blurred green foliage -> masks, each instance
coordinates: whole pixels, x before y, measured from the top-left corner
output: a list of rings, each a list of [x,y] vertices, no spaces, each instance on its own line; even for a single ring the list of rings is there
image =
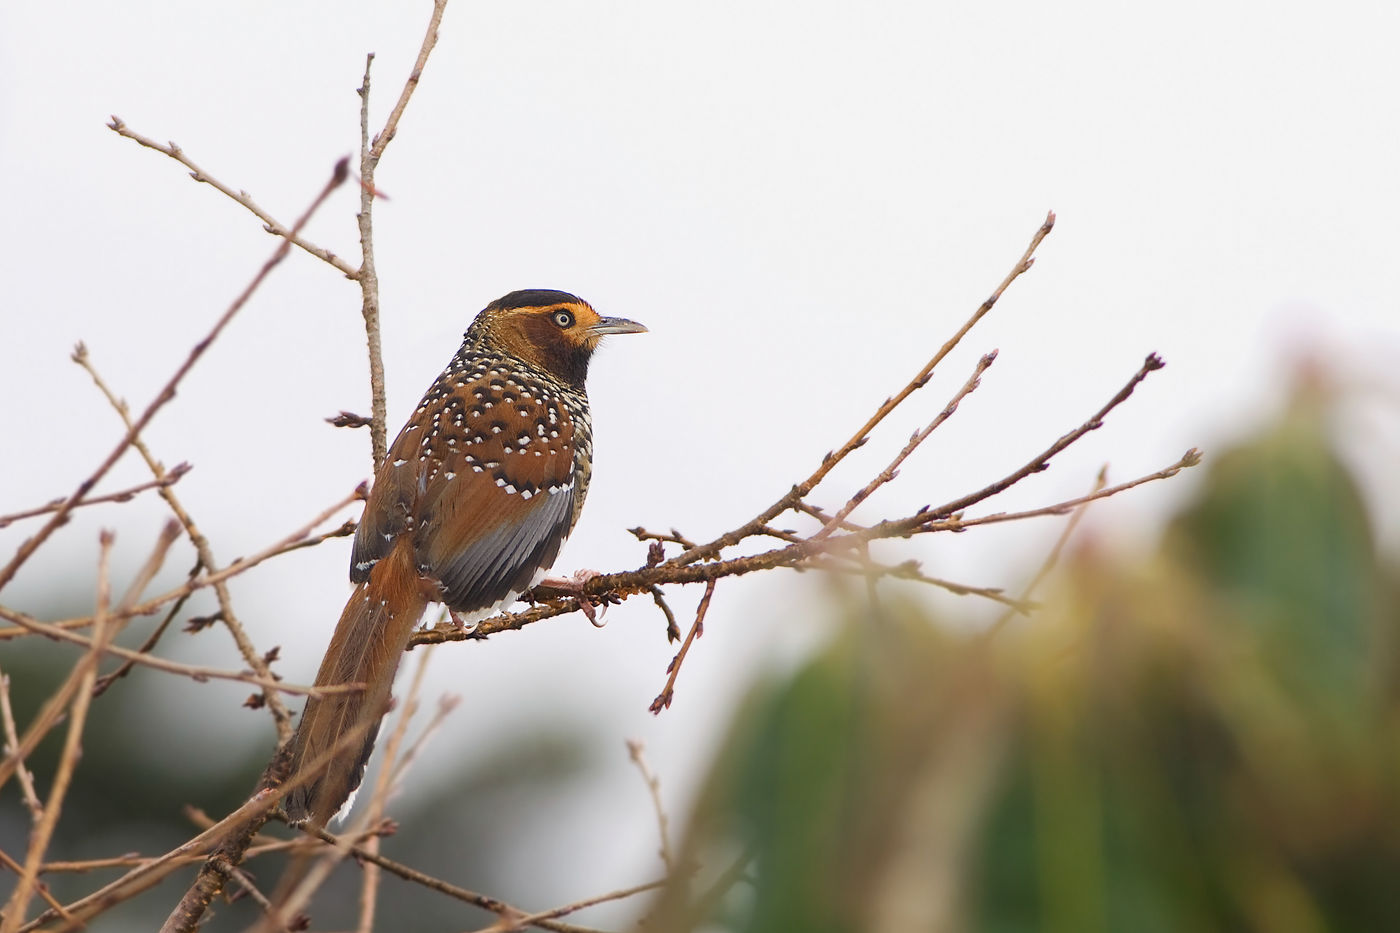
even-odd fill
[[[1212,461],[1199,495],[1171,525],[1156,553],[1129,561],[1087,543],[1065,560],[1039,614],[995,635],[951,635],[919,606],[838,606],[839,631],[825,650],[792,675],[759,687],[739,716],[692,819],[680,856],[694,870],[663,893],[646,920],[650,930],[846,931],[1200,931],[1372,931],[1400,926],[1400,699],[1395,688],[1398,575],[1377,554],[1364,501],[1329,441],[1324,401],[1303,391],[1277,425]]]

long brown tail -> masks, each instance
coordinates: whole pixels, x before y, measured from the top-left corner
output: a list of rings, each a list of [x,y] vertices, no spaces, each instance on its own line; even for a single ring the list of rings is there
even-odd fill
[[[316,686],[363,683],[364,690],[309,698],[294,739],[288,782],[303,777],[312,769],[318,772],[288,793],[283,802],[289,821],[325,825],[342,807],[360,783],[386,708],[397,668],[409,638],[428,602],[418,573],[409,536],[404,536],[373,568],[369,579],[357,587],[344,609],[315,681]],[[358,730],[364,733],[362,741],[352,738]]]

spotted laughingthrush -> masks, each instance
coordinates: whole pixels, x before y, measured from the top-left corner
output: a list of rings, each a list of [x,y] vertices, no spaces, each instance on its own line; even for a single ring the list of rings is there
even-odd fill
[[[353,544],[350,578],[357,585],[343,611],[316,678],[316,686],[364,684],[363,690],[311,696],[292,742],[290,780],[301,782],[283,798],[289,820],[324,824],[346,804],[362,778],[403,652],[428,602],[443,602],[460,621],[471,623],[515,599],[541,579],[579,518],[591,474],[591,420],[584,385],[590,358],[603,336],[644,332],[647,328],[627,319],[599,316],[590,305],[568,292],[523,289],[490,303],[470,325],[461,348],[429,389],[379,465]]]

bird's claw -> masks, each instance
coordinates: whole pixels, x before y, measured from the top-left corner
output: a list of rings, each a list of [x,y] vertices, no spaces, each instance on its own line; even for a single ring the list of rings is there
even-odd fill
[[[608,595],[594,596],[584,593],[584,586],[593,579],[602,575],[597,570],[581,569],[566,577],[546,577],[536,585],[562,592],[575,598],[578,602],[581,610],[592,625],[599,628],[606,626],[606,608],[609,602]]]

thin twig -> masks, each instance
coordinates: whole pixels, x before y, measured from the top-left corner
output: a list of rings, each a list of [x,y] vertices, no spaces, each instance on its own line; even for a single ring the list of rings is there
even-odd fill
[[[68,513],[85,498],[125,452],[134,437],[140,434],[164,405],[174,398],[178,385],[275,267],[284,259],[290,249],[291,239],[284,239],[278,247],[240,294],[220,317],[207,335],[199,341],[147,408],[93,473],[79,484],[72,494],[57,508],[48,522],[35,534],[22,542],[15,555],[0,571],[0,589],[4,588],[28,559],[49,537],[55,530],[67,521]],[[343,159],[336,167],[330,180],[299,219],[288,236],[296,234],[337,186],[343,182],[348,173],[347,163]]]
[[[1085,495],[1038,508],[1014,512],[998,513],[972,518],[953,518],[941,520],[925,518],[915,523],[917,528],[929,531],[960,531],[977,526],[1024,520],[1030,518],[1067,514],[1081,505],[1112,496],[1146,483],[1173,477],[1182,470],[1198,465],[1203,457],[1199,450],[1191,448],[1174,464],[1159,471]],[[892,524],[898,525],[911,520],[907,519]]]
[[[163,635],[184,607],[190,596],[186,595],[175,602],[141,645],[134,649],[136,654],[149,656]],[[108,673],[99,678],[94,687],[94,697],[100,697],[116,682],[129,674],[136,666],[137,662],[132,659],[123,659],[120,665]],[[197,574],[201,567],[197,564],[192,573]]]
[[[1056,216],[1051,211],[1031,239],[1023,255],[994,291],[962,326],[897,394],[886,400],[866,422],[837,450],[827,454],[811,475],[745,525],[723,535],[707,544],[692,548],[672,559],[673,563],[686,564],[716,557],[722,549],[743,540],[806,497],[840,461],[867,441],[870,434],[883,419],[915,391],[927,384],[935,369],[963,338],[993,307],[1007,288],[1034,264],[1034,252],[1053,228]]]
[[[0,723],[3,727],[6,757],[14,756],[17,779],[20,784],[22,796],[32,818],[37,821],[43,813],[43,806],[37,797],[32,776],[24,762],[12,710],[10,692],[10,680],[8,675],[0,673]]]
[[[427,651],[419,659],[406,700],[384,750],[380,768],[365,817],[367,825],[378,825],[382,820],[389,797],[400,785],[400,750],[409,724],[417,712],[431,651]],[[382,869],[372,863],[366,863],[362,873],[357,933],[372,933]],[[369,851],[379,854],[381,837],[373,834],[362,844]]]
[[[650,591],[654,602],[663,614],[667,622],[666,633],[668,642],[674,642],[679,640],[681,636],[675,615],[664,596],[664,592],[660,586],[651,586]]]
[[[93,647],[74,667],[69,677],[75,688],[67,692],[73,697],[68,716],[68,730],[44,810],[33,831],[22,872],[4,912],[4,921],[0,928],[1,933],[13,933],[22,923],[30,900],[38,883],[38,873],[54,831],[81,752],[81,742],[92,698],[92,687],[96,679],[102,648],[111,636],[107,615],[110,602],[109,564],[114,535],[104,530],[100,535]],[[156,555],[162,562],[171,540],[168,534],[157,543]]]
[[[161,856],[147,861],[105,886],[67,905],[66,910],[76,918],[62,927],[62,931],[74,929],[83,922],[148,889],[181,868],[192,858],[198,858],[221,840],[231,829],[257,820],[259,827],[267,812],[275,806],[290,786],[257,794],[216,824]],[[20,929],[17,933],[29,933],[55,918],[55,911],[49,911],[32,920]]]
[[[864,557],[859,559],[847,558],[844,554],[812,559],[811,566],[820,569],[843,573],[879,576],[913,581],[937,587],[958,596],[977,596],[1007,606],[1010,612],[1024,614],[1035,608],[1032,603],[1007,596],[1000,587],[979,587],[930,576],[922,572],[916,560],[893,565],[880,563]]]
[[[191,468],[188,463],[180,463],[162,476],[156,479],[116,492],[88,498],[74,504],[71,508],[79,508],[104,503],[123,503],[129,501],[141,492],[156,488],[168,487],[179,481]],[[0,529],[15,521],[56,511],[65,500],[55,499],[45,505],[0,517]]]
[[[881,486],[890,482],[898,475],[899,467],[924,441],[956,411],[961,401],[978,388],[981,376],[995,360],[997,354],[994,350],[981,357],[968,379],[933,420],[923,429],[914,433],[906,445],[887,466],[868,483],[854,494],[826,523],[812,538],[817,541],[823,540],[841,528],[843,522],[855,509]]]
[[[674,688],[679,671],[693,641],[703,634],[703,621],[708,610],[715,586],[715,579],[711,579],[706,582],[706,590],[697,608],[696,617],[679,650],[668,667],[668,677],[664,689],[653,701],[649,708],[652,713],[659,714],[661,710],[670,707],[674,693]]]
[[[36,884],[35,889],[36,893],[48,904],[50,909],[55,911],[66,920],[72,919],[63,906],[52,894],[45,884]],[[0,866],[19,877],[25,869],[10,856],[0,849]],[[40,865],[40,874],[45,870]]]
[[[1166,365],[1155,353],[1151,353],[1131,378],[1110,400],[1085,422],[1062,436],[1016,471],[977,491],[931,510],[930,517],[944,517],[953,515],[974,504],[996,495],[1030,475],[1047,469],[1052,458],[1088,433],[1102,426],[1104,418],[1116,407],[1130,397],[1135,389],[1150,373],[1161,369]]]
[[[243,573],[278,555],[348,533],[345,525],[317,536],[311,536],[311,530],[348,505],[364,498],[365,489],[362,483],[356,490],[317,516],[308,524],[265,550],[237,560],[222,569],[197,577],[166,593],[130,607],[119,616],[121,620],[155,613],[164,606],[198,590]],[[45,624],[0,605],[0,618],[10,619],[22,628],[20,634],[38,633],[62,640],[73,640],[71,630],[85,628],[91,624],[91,617],[84,617]],[[163,668],[179,673],[199,672],[200,676],[223,677],[223,673],[214,673],[214,669],[206,669],[159,660],[111,645],[107,651],[122,657],[134,658],[140,663]],[[285,686],[274,680],[266,682],[242,675],[227,678],[263,686],[269,682],[286,691]],[[0,640],[15,636],[15,630],[2,630]],[[306,691],[289,690],[294,693]]]
[[[1020,600],[1027,601],[1033,593],[1057,565],[1063,550],[1087,512],[1088,502],[1074,510],[1040,567],[1023,589]],[[1009,610],[1000,616],[986,629],[984,636],[990,638],[1002,629],[1016,614],[1015,610]],[[1091,489],[1091,494],[1097,494],[1107,486],[1107,465],[1105,464],[1098,473]]]
[[[348,851],[358,860],[374,863],[395,876],[441,894],[503,916],[514,917],[527,916],[524,912],[504,901],[459,887],[378,854],[370,853],[360,846],[351,844]],[[531,920],[529,925],[561,933],[602,933],[593,929],[568,924],[548,919]],[[333,834],[323,829],[306,827],[308,833],[332,845],[339,845],[345,836]]]
[[[643,745],[640,741],[628,739],[626,743],[630,758],[637,767],[646,785],[654,807],[658,825],[660,844],[659,854],[663,862],[668,877],[673,873],[675,868],[668,830],[668,820],[661,800],[659,779],[652,773],[645,759]]]
[[[371,417],[372,469],[376,470],[387,453],[387,410],[385,398],[385,378],[382,359],[379,298],[373,243],[372,213],[375,191],[373,184],[375,160],[371,158],[369,139],[369,103],[371,66],[375,56],[372,52],[367,54],[363,82],[358,91],[361,99],[360,122],[361,130],[360,163],[361,184],[359,213],[357,217],[361,246],[361,262],[358,279],[362,294],[362,315],[365,322],[371,392]]]
[[[40,866],[40,874],[77,874],[114,868],[129,868],[144,865],[152,861],[152,857],[135,854],[114,857],[84,860],[47,862]],[[254,855],[286,851],[302,843],[297,839],[281,840],[270,840],[262,839],[249,848],[248,853],[250,857]],[[183,859],[184,864],[194,864],[203,860],[203,856],[191,855]],[[214,824],[211,819],[205,828]]]
[[[271,670],[246,633],[234,609],[231,593],[226,583],[221,581],[213,586],[220,610],[219,619],[230,634],[241,655],[256,676],[268,682],[274,680]],[[196,551],[200,565],[209,569],[217,566],[211,545],[167,482],[159,493],[180,522]],[[128,408],[112,391],[98,372],[84,346],[80,342],[73,356],[74,361],[86,371],[129,430],[132,426]],[[274,687],[262,687],[262,699],[272,714],[280,743],[291,737],[291,714]],[[153,455],[142,437],[133,434],[132,446],[139,453],[158,482],[162,482],[167,475],[162,465]],[[143,654],[151,649],[172,618],[172,614],[167,616],[167,624],[159,627],[148,642],[151,647],[142,647]]]
[[[533,925],[543,925],[543,921],[551,920],[599,904],[624,899],[642,893],[659,889],[666,885],[666,879],[659,880],[586,898],[563,906],[540,912],[513,917],[504,916],[494,924],[479,929],[474,933],[512,933]]]
[[[932,519],[926,510],[900,519],[887,520],[862,530],[830,538],[819,545],[805,541],[764,552],[723,560],[680,566],[671,563],[629,571],[601,574],[583,584],[584,595],[595,596],[608,593],[622,600],[657,585],[702,583],[781,567],[801,568],[822,553],[838,554],[860,546],[863,542],[940,531],[960,531],[974,526],[1066,513],[1082,503],[1115,495],[1142,484],[1169,478],[1201,461],[1200,451],[1192,449],[1171,466],[1091,495],[1079,497],[1024,512],[994,514],[977,518]],[[577,598],[561,597],[536,604],[528,609],[502,614],[483,620],[470,633],[451,625],[440,625],[413,633],[409,647],[482,638],[508,630],[516,630],[542,620],[579,611]]]
[[[434,0],[434,7],[414,65],[383,128],[375,137],[369,154],[372,161],[371,168],[376,167],[385,150],[396,134],[398,124],[420,80],[430,54],[438,39],[438,31],[448,0]],[[365,178],[366,182],[372,182],[372,174]]]
[[[371,386],[371,432],[373,469],[377,469],[387,453],[385,382],[382,358],[379,292],[373,245],[373,208],[376,195],[375,176],[378,164],[397,131],[398,124],[420,80],[430,54],[437,41],[439,29],[447,0],[435,0],[432,13],[415,63],[383,128],[370,143],[369,134],[369,108],[371,67],[375,54],[367,54],[362,85],[358,91],[361,100],[360,193],[360,209],[357,219],[361,245],[361,264],[358,276],[362,292],[362,314],[365,322]]]
[[[100,612],[94,615],[94,633],[91,639],[82,639],[90,656],[99,659],[91,664],[95,683],[97,666],[103,653],[115,649],[110,640],[124,626],[128,608],[150,582],[163,562],[167,551],[178,532],[178,527],[172,521],[164,528],[150,557],[135,578],[128,593],[115,612],[110,612],[105,602],[100,607]],[[88,667],[85,657],[79,661],[66,681],[50,698],[32,721],[15,749],[0,762],[0,786],[4,785],[20,764],[59,721],[70,703],[76,703],[73,691],[86,681],[78,675]],[[73,637],[70,633],[61,632],[63,638]]]
[[[253,201],[246,191],[235,191],[192,162],[180,147],[173,142],[163,145],[130,129],[120,118],[114,115],[108,127],[120,135],[132,140],[142,146],[164,154],[190,169],[190,175],[197,182],[207,184],[224,194],[254,214],[263,224],[265,230],[272,235],[288,240],[308,253],[326,262],[352,279],[357,278],[357,270],[335,254],[306,240],[299,235],[300,223],[293,230],[289,230]]]
[[[198,927],[210,903],[224,888],[228,880],[244,859],[250,846],[275,806],[289,793],[320,777],[334,760],[355,748],[361,747],[369,730],[376,727],[379,721],[377,717],[360,722],[342,735],[330,747],[307,763],[304,769],[289,777],[285,769],[290,759],[285,745],[265,771],[258,790],[248,802],[218,824],[221,830],[213,839],[199,873],[161,927],[161,933],[190,933]],[[273,910],[263,918],[266,922],[282,916],[274,904]]]
[[[356,523],[351,519],[331,530],[313,535],[310,530],[349,504],[363,500],[365,491],[363,486],[319,516],[314,523],[268,549],[249,558],[242,558],[230,565],[207,576],[193,576],[184,586],[133,607],[127,616],[142,616],[154,614],[167,604],[185,599],[194,592],[243,573],[268,560],[296,550],[313,547],[333,538],[349,536],[355,532]],[[32,620],[24,614],[0,605],[0,618],[21,622],[19,627],[0,629],[0,642],[34,634]],[[62,619],[49,624],[54,628],[67,631],[86,629],[92,625],[91,616]]]

